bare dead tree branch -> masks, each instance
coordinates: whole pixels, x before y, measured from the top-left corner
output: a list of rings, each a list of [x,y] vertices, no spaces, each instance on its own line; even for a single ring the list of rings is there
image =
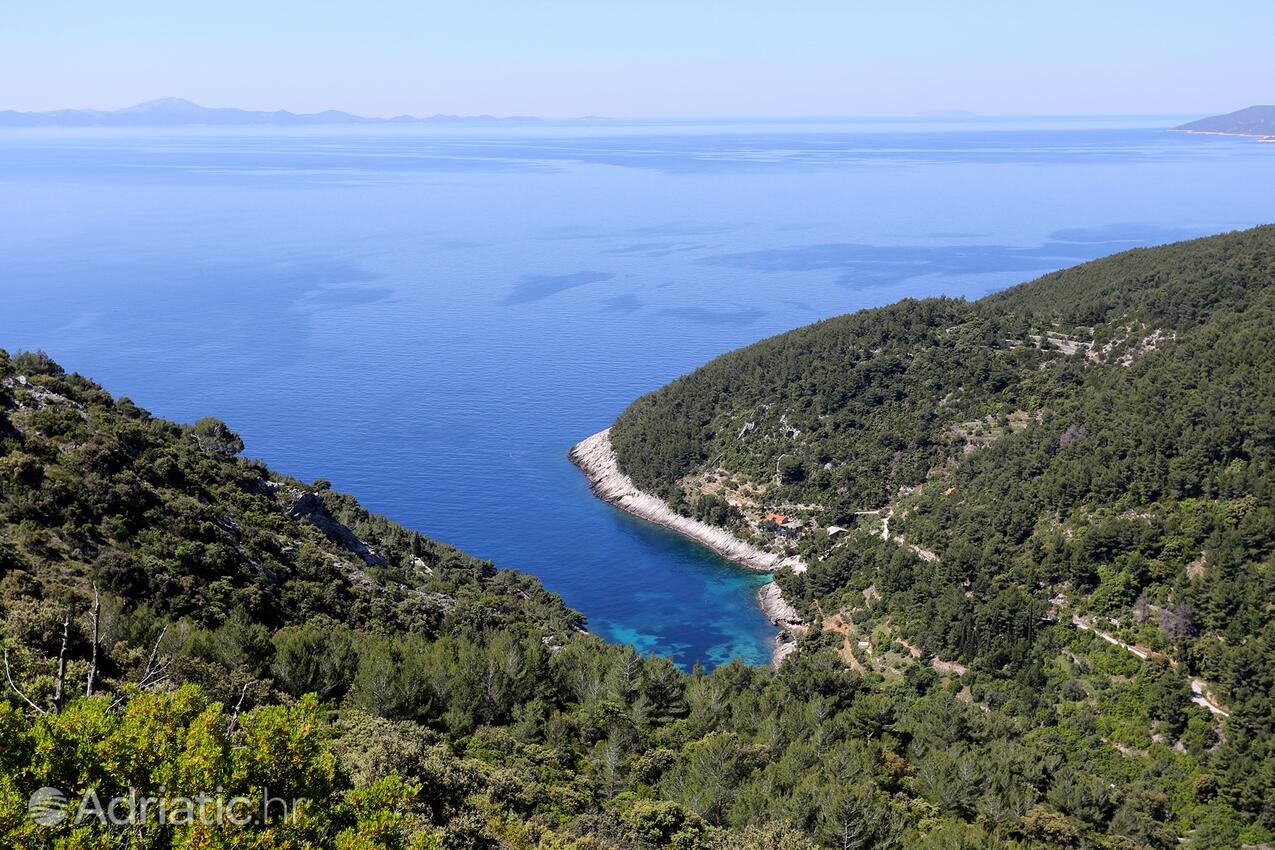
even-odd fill
[[[168,679],[166,672],[171,665],[171,660],[165,662],[146,674],[138,683],[138,687],[142,689],[150,688]]]
[[[101,604],[99,592],[96,581],[93,585],[94,601],[92,612],[92,646],[90,666],[87,678],[86,691],[86,697],[93,697],[94,688],[98,665],[98,654],[100,635],[100,626]]]
[[[139,687],[144,687],[153,674],[158,672],[155,666],[158,656],[160,645],[166,633],[167,625],[164,625],[153,646],[145,668],[139,682]]]
[[[66,665],[66,657],[69,640],[69,631],[70,613],[64,617],[62,641],[58,659],[58,668],[53,702],[55,714],[60,714],[63,706]]]
[[[144,689],[155,685],[167,679],[165,672],[171,664],[171,660],[163,662],[157,666],[157,662],[161,643],[167,631],[167,625],[164,625],[153,646],[144,669],[136,685],[137,689]],[[113,710],[122,704],[127,697],[127,693],[122,693],[110,704],[109,709]]]
[[[248,681],[243,686],[239,699],[234,708],[228,730],[228,734],[233,734],[236,728],[241,709],[244,701],[249,690],[255,683],[255,681]]]
[[[48,712],[36,704],[24,693],[16,686],[12,677],[9,661],[9,651],[6,647],[3,654],[6,678],[11,689],[36,712],[39,714],[45,714]]]

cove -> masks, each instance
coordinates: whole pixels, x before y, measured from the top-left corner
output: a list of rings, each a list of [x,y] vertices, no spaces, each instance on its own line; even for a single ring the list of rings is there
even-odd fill
[[[1170,120],[1116,119],[1100,122],[582,123],[513,128],[118,131],[6,131],[0,134],[0,348],[44,348],[59,361],[160,415],[189,422],[211,414],[243,435],[249,454],[301,479],[327,478],[372,509],[494,562],[537,574],[605,638],[709,668],[734,658],[765,664],[774,632],[754,602],[761,576],[737,568],[690,541],[626,515],[595,498],[565,454],[574,443],[606,427],[632,399],[735,347],[826,317],[907,297],[978,296],[1041,273],[1137,245],[1262,223],[1270,216],[1265,188],[1275,181],[1275,150],[1248,140],[1166,133]]]

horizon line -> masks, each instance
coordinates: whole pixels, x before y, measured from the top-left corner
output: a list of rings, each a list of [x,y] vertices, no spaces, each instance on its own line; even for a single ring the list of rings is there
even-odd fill
[[[957,108],[942,108],[893,113],[760,114],[734,113],[711,114],[551,115],[524,113],[499,114],[484,111],[423,113],[365,114],[331,106],[314,112],[296,111],[287,108],[259,109],[234,106],[206,106],[180,97],[161,97],[132,103],[115,109],[88,107],[58,107],[35,110],[0,107],[0,112],[34,116],[64,112],[84,112],[110,114],[126,113],[139,107],[167,102],[181,102],[205,110],[231,110],[262,114],[286,113],[294,116],[307,117],[336,113],[376,121],[411,120],[424,121],[437,118],[515,121],[519,120],[581,122],[761,121],[765,122],[907,120],[948,122],[991,120],[1102,119],[1177,119],[1223,114],[1219,112],[1186,111],[1158,112],[1007,112],[983,113]]]

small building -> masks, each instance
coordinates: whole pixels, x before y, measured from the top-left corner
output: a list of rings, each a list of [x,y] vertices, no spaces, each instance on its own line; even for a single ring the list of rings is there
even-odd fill
[[[768,513],[760,524],[762,528],[769,530],[782,537],[790,539],[796,537],[804,525],[800,520],[786,515],[774,513]]]
[[[804,526],[803,522],[794,518],[790,518],[779,525],[778,532],[780,536],[791,539],[797,537]]]

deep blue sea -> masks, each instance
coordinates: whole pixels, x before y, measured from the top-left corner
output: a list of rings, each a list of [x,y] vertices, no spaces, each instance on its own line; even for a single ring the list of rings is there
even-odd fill
[[[521,127],[373,128],[332,130],[4,131],[0,143],[0,348],[38,348],[161,416],[187,421],[217,415],[244,436],[249,454],[304,480],[326,477],[377,511],[494,562],[532,572],[587,616],[592,631],[687,664],[767,660],[771,630],[753,603],[759,578],[592,498],[565,453],[574,442],[610,424],[629,401],[727,350],[821,318],[914,296],[980,294],[1124,248],[1275,221],[1275,146],[1245,139],[1169,134],[1172,118],[1096,121],[583,123]]]

